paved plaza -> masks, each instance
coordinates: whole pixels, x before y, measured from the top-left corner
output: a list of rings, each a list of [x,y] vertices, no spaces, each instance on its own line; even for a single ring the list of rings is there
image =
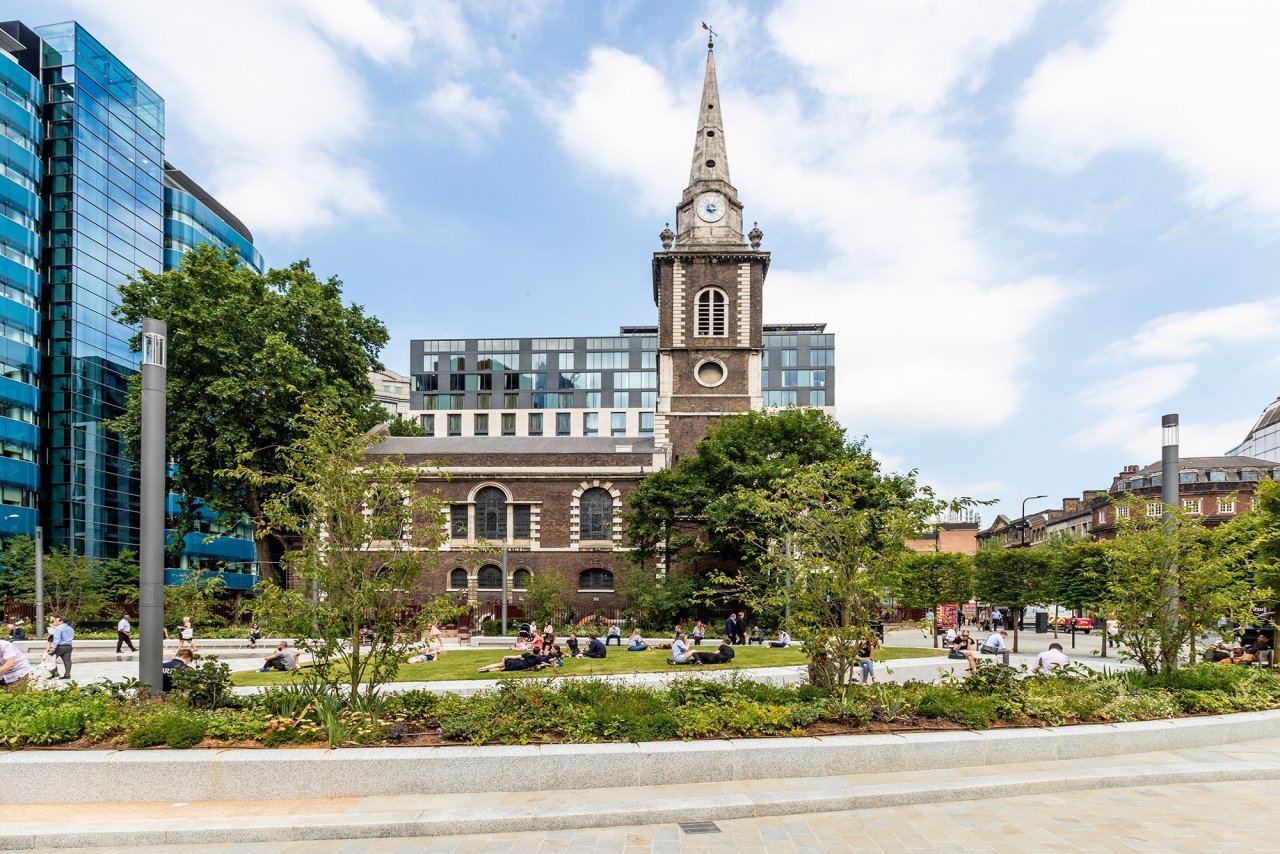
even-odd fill
[[[353,841],[200,845],[201,854],[357,854],[365,852],[435,852],[455,854],[562,852],[569,854],[610,854],[731,852],[781,854],[808,852],[967,852],[982,854],[1017,852],[1249,852],[1268,850],[1274,840],[1276,811],[1274,783],[1231,782],[1101,790],[767,818],[717,821],[718,833],[686,834],[676,824],[414,839],[392,838]],[[133,853],[190,851],[191,845],[58,850]],[[689,821],[713,820],[715,815],[690,815]]]

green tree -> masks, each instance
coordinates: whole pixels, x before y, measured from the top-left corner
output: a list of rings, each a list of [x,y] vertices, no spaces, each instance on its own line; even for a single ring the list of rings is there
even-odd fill
[[[916,553],[905,553],[899,561],[892,576],[894,595],[903,606],[911,608],[927,608],[936,611],[939,604],[964,603],[971,599],[973,588],[973,559],[968,555],[949,552],[936,552]],[[932,630],[934,647],[938,646],[936,619]]]
[[[92,560],[82,555],[73,554],[67,546],[61,546],[45,555],[43,566],[46,609],[48,615],[58,614],[73,623],[95,616],[102,601],[95,588],[95,566]]]
[[[184,618],[190,618],[193,628],[207,627],[217,622],[215,608],[223,601],[227,583],[219,573],[209,570],[192,569],[183,573],[178,584],[165,585],[164,592],[165,616],[178,626]]]
[[[97,593],[104,602],[133,604],[138,601],[140,580],[138,555],[133,551],[125,548],[116,557],[99,563],[94,583]]]
[[[665,631],[689,615],[690,606],[698,597],[703,585],[703,578],[689,574],[662,573],[647,567],[634,566],[626,569],[621,573],[618,585],[618,593],[624,612],[633,624],[643,629]]]
[[[1176,669],[1183,649],[1194,653],[1194,641],[1222,616],[1243,623],[1251,618],[1251,608],[1264,594],[1253,584],[1246,567],[1233,556],[1212,554],[1212,537],[1204,529],[1200,517],[1175,506],[1166,507],[1167,520],[1147,518],[1143,500],[1133,496],[1117,503],[1129,509],[1128,519],[1121,519],[1118,537],[1107,545],[1109,579],[1104,606],[1116,615],[1123,656],[1138,662],[1147,673],[1170,673]]]
[[[389,435],[397,437],[424,437],[428,435],[419,423],[405,418],[401,416],[397,416],[388,423],[388,429]]]
[[[539,624],[544,624],[553,620],[556,612],[568,608],[572,603],[573,590],[571,581],[558,571],[550,570],[530,577],[524,595],[524,600],[526,607],[526,616]]]
[[[417,586],[423,574],[434,567],[439,548],[447,534],[441,521],[444,504],[438,495],[417,489],[418,471],[391,460],[376,460],[363,453],[373,440],[349,418],[309,405],[300,416],[300,436],[288,447],[280,450],[281,473],[266,477],[247,465],[239,474],[265,488],[272,497],[263,508],[271,525],[300,534],[301,547],[284,558],[300,582],[298,590],[267,586],[253,605],[256,617],[277,631],[294,635],[299,646],[313,654],[316,677],[354,701],[363,685],[367,696],[394,677],[419,633],[432,623],[443,622],[464,610],[446,595],[424,602]]]
[[[1271,480],[1258,483],[1254,496],[1251,510],[1214,529],[1213,548],[1220,559],[1243,567],[1251,574],[1256,585],[1273,597],[1280,593],[1280,481]]]
[[[259,564],[267,571],[272,566],[265,509],[278,476],[286,470],[282,451],[298,439],[303,403],[326,406],[366,428],[378,423],[385,413],[375,402],[366,372],[383,368],[377,354],[389,339],[384,325],[357,305],[344,305],[339,279],[319,280],[305,260],[261,275],[239,263],[234,252],[203,245],[185,253],[180,268],[159,273],[144,272],[119,287],[120,305],[112,311],[120,321],[136,326],[148,316],[168,323],[168,397],[167,450],[176,468],[170,488],[184,498],[185,516],[175,527],[178,540],[192,528],[195,499],[201,499],[228,524],[247,513],[254,528]],[[140,382],[133,378],[126,413],[113,423],[136,451],[139,437]],[[249,471],[261,477],[228,477],[234,468]]]
[[[0,597],[23,602],[30,602],[34,600],[34,578],[35,546],[33,538],[21,534],[3,543],[3,550],[0,554]]]
[[[979,550],[974,560],[975,570],[975,594],[983,602],[1011,607],[1019,616],[1026,606],[1045,601],[1048,597],[1048,584],[1050,556],[1045,550],[1032,548],[989,548]],[[1018,652],[1019,633],[1015,622],[1013,651]]]
[[[831,417],[816,409],[791,408],[772,412],[751,411],[721,418],[697,445],[697,454],[645,478],[628,497],[629,512],[624,517],[627,541],[634,549],[629,558],[640,565],[652,567],[665,556],[667,568],[677,572],[679,565],[693,569],[708,556],[719,562],[743,560],[767,542],[763,536],[746,537],[741,533],[757,525],[752,504],[741,496],[740,490],[774,489],[794,472],[814,464],[839,459],[858,452],[860,445],[847,445],[844,432]]]

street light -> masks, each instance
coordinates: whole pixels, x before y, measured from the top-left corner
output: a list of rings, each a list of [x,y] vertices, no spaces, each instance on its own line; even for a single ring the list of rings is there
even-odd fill
[[[1026,522],[1026,505],[1028,501],[1048,497],[1042,494],[1025,498],[1022,501],[1020,521],[1022,524],[1022,538],[1021,545],[1026,546],[1026,531],[1029,526]]]
[[[161,688],[163,657],[163,612],[165,511],[167,359],[167,326],[163,321],[145,317],[142,326],[141,390],[141,423],[139,570],[139,614],[140,634],[139,679],[157,691]]]
[[[34,532],[34,548],[35,590],[34,594],[35,624],[36,637],[44,637],[44,602],[43,579],[43,537],[42,526],[36,525]],[[20,514],[11,514],[4,517],[6,521],[10,519],[20,518]]]

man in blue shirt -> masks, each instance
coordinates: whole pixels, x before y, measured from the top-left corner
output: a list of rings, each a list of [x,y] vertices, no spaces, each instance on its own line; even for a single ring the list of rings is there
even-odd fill
[[[74,637],[74,631],[61,616],[53,616],[51,620],[50,638],[47,652],[56,656],[63,661],[64,674],[59,678],[56,674],[56,664],[55,673],[51,678],[58,678],[69,679],[71,671],[71,659]]]
[[[594,634],[589,634],[590,641],[582,656],[586,658],[605,658],[607,654],[605,644]]]

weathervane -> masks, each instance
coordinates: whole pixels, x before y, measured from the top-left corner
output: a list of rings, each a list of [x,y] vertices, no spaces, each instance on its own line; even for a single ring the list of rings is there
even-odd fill
[[[708,39],[708,48],[713,49],[714,45],[713,41],[717,34],[714,31],[705,21],[700,23],[703,29],[707,30],[709,34]]]

